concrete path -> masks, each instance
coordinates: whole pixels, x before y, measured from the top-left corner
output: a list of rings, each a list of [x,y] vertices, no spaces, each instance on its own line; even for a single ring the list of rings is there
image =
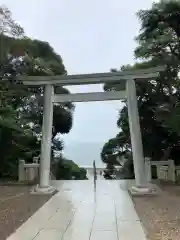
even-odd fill
[[[12,235],[7,240],[88,240],[146,240],[146,238],[141,224],[133,206],[133,204],[127,192],[126,181],[110,180],[112,181],[102,180],[98,180],[96,190],[94,192],[93,181],[54,181],[53,183],[61,190],[53,197]]]

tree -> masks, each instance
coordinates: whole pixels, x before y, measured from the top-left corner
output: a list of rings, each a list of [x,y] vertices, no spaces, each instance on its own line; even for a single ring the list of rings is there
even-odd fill
[[[173,132],[179,133],[179,117],[180,113],[179,104],[180,97],[179,92],[179,78],[177,74],[179,70],[180,60],[180,44],[179,46],[180,28],[178,22],[179,22],[180,12],[180,3],[177,1],[171,1],[173,2],[165,3],[161,2],[161,3],[153,5],[152,9],[145,11],[140,11],[138,14],[142,22],[142,31],[137,39],[141,45],[136,49],[137,56],[141,57],[150,58],[160,56],[162,59],[164,55],[167,62],[166,66],[172,70],[170,71],[174,71],[174,76],[170,78],[166,70],[166,81],[169,85],[167,91],[170,96],[170,100],[160,105],[157,112],[157,118],[161,120],[165,126],[169,126]],[[149,44],[145,44],[147,41]]]
[[[105,143],[102,149],[101,154],[101,158],[104,163],[108,163],[113,161],[114,164],[118,164],[118,162],[116,160],[116,154],[118,147],[118,142],[116,138],[112,138],[114,139],[109,139],[108,142]]]
[[[53,170],[53,172],[57,180],[77,180],[86,180],[87,178],[86,174],[87,174],[86,170],[83,168],[81,168],[71,160],[67,159],[61,155],[57,160],[56,158],[56,163],[54,163]]]
[[[10,35],[11,36],[18,37],[22,37],[24,35],[24,31],[23,28],[12,19],[12,14],[7,7],[2,5],[1,7],[0,5],[0,34]]]
[[[161,93],[161,98],[157,105],[155,109],[155,115],[157,119],[161,122],[161,126],[165,129],[169,129],[168,139],[171,144],[168,144],[166,154],[166,156],[168,151],[170,156],[178,147],[179,143],[179,108],[179,102],[180,98],[179,91],[179,77],[178,75],[180,63],[180,50],[179,46],[180,29],[179,25],[180,9],[180,3],[177,1],[171,1],[169,2],[162,2],[155,4],[153,4],[151,10],[143,10],[139,11],[138,15],[142,23],[141,33],[137,38],[139,45],[135,52],[136,56],[140,58],[146,59],[150,59],[152,61],[158,61],[164,64],[166,68],[158,80],[159,90],[160,95]]]
[[[19,118],[16,110],[13,106],[13,102],[17,91],[17,87],[13,84],[6,83],[2,82],[3,77],[5,76],[9,77],[14,75],[15,71],[14,68],[16,64],[12,60],[12,56],[8,55],[5,43],[6,38],[4,34],[18,38],[18,37],[22,37],[24,33],[22,28],[12,20],[10,11],[4,7],[0,7],[0,82],[0,138],[1,158],[0,173],[0,177],[7,177],[11,176],[13,178],[17,176],[17,155],[20,158],[24,156],[26,152],[30,151],[29,147],[25,144],[29,141],[36,141],[33,136],[26,131],[27,129],[22,128],[20,118]],[[16,61],[17,65],[19,65],[19,61]]]
[[[16,82],[16,77],[22,74],[25,75],[54,75],[67,74],[61,58],[46,41],[32,40],[25,36],[23,29],[12,19],[11,13],[6,7],[0,6],[0,12],[0,80],[0,135],[2,151],[1,160],[0,175],[4,174],[3,171],[5,165],[10,166],[10,165],[17,166],[17,159],[22,157],[24,160],[32,161],[32,157],[38,155],[40,150],[41,129],[43,110],[43,87],[29,87],[25,86],[21,83]],[[72,126],[73,113],[74,109],[74,105],[70,103],[64,103],[54,105],[53,133],[52,142],[52,151],[58,150],[59,152],[64,146],[57,136],[60,134],[68,133]],[[62,87],[55,87],[55,93],[69,93],[69,91]],[[12,171],[7,167],[9,173]]]
[[[117,137],[108,140],[104,145],[101,152],[101,159],[104,163],[108,164],[109,163],[115,165],[119,165],[120,163],[118,160],[118,156],[119,158],[123,156],[129,148],[129,144],[130,143],[126,142],[126,136],[122,130],[120,133],[115,136]]]
[[[166,3],[164,2],[153,4],[151,9],[139,11],[138,16],[141,21],[141,31],[137,38],[138,46],[135,51],[135,56],[142,61],[131,66],[129,65],[121,67],[121,71],[132,69],[139,69],[151,67],[159,65],[164,65],[165,69],[155,80],[146,82],[136,82],[137,96],[140,119],[140,123],[143,143],[144,155],[150,157],[155,160],[167,159],[168,158],[174,159],[177,164],[179,160],[179,123],[180,110],[179,105],[180,100],[179,89],[179,77],[178,75],[180,63],[180,47],[179,43],[180,31],[179,23],[180,11],[180,3],[176,1]],[[117,124],[124,136],[124,145],[129,146],[130,150],[130,138],[127,107],[126,101],[124,101],[124,106],[120,111],[119,117]],[[105,84],[104,89],[106,91],[112,91],[124,89],[124,83],[120,84],[110,83],[112,84]]]
[[[113,164],[109,163],[106,165],[106,169],[104,170],[104,174],[103,175],[105,179],[114,179],[114,177],[116,170]]]

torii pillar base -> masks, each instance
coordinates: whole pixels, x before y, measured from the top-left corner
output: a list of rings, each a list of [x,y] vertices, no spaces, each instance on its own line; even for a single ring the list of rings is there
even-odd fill
[[[155,196],[161,192],[160,188],[155,184],[148,184],[144,186],[134,186],[129,189],[129,192],[131,196],[140,196],[138,197],[145,196]]]
[[[41,187],[38,185],[34,186],[30,191],[30,194],[33,195],[53,195],[58,192],[57,188],[52,186],[46,187]]]

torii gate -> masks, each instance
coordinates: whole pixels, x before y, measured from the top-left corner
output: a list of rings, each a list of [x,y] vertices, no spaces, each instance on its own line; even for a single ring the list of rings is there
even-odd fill
[[[132,189],[137,192],[149,192],[150,190],[147,184],[145,173],[144,160],[140,127],[136,93],[135,80],[143,81],[155,79],[164,68],[162,67],[157,67],[148,69],[118,72],[89,74],[71,75],[49,76],[22,76],[17,79],[21,81],[26,85],[35,86],[44,86],[44,105],[41,148],[40,167],[40,184],[35,188],[35,192],[40,193],[51,193],[55,190],[50,184],[50,165],[51,143],[52,132],[53,110],[53,103],[68,102],[80,102],[97,101],[116,100],[127,99],[128,105],[128,111],[131,140],[133,155],[136,185],[137,186]],[[102,92],[66,94],[60,94],[58,95],[54,94],[54,85],[68,86],[71,85],[98,84],[102,84],[112,82],[116,84],[122,81],[126,81],[125,87],[122,91],[106,92]]]

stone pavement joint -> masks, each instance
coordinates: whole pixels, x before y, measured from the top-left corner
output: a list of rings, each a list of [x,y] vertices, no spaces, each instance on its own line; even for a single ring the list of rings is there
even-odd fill
[[[97,240],[101,239],[106,240],[147,240],[142,226],[131,199],[129,196],[127,188],[127,181],[121,180],[98,180],[97,182],[96,191],[94,191],[93,181],[76,181],[54,181],[52,182],[54,186],[59,188],[59,192],[55,195],[17,230],[6,240],[80,240]]]

